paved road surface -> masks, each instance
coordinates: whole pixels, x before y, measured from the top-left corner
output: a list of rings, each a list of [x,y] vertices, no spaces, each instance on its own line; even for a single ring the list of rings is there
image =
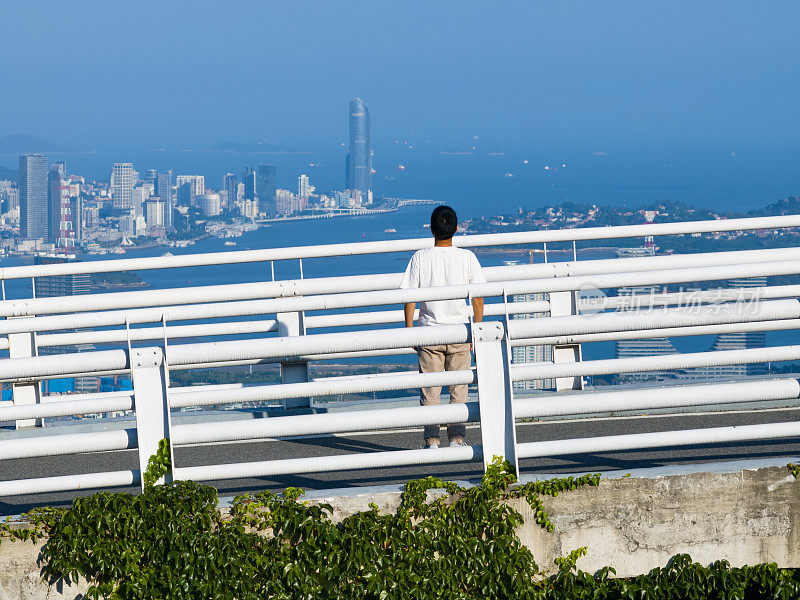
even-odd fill
[[[673,465],[747,459],[758,459],[800,456],[800,438],[762,442],[587,454],[522,460],[521,473],[559,474],[627,470]],[[421,445],[421,429],[374,433],[313,437],[231,444],[216,444],[176,448],[176,464],[188,466],[415,448]],[[722,426],[791,421],[800,418],[800,409],[783,409],[704,414],[591,419],[518,424],[518,441],[522,442]],[[265,489],[279,490],[287,486],[317,489],[398,484],[427,475],[434,475],[453,480],[477,479],[481,474],[481,464],[465,463],[313,474],[253,478],[213,482],[223,496]],[[0,480],[18,479],[100,471],[108,471],[137,468],[136,451],[116,451],[79,455],[0,461]],[[0,499],[0,515],[18,514],[34,506],[67,504],[80,493],[52,493]],[[479,443],[479,432],[476,426],[468,429],[468,442]]]

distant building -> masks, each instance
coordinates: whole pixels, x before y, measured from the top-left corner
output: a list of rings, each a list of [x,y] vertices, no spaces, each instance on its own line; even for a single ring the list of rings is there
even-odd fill
[[[131,208],[135,216],[142,215],[144,210],[144,204],[152,195],[150,192],[150,188],[143,185],[138,185],[133,188],[132,195]]]
[[[196,175],[178,175],[176,178],[176,186],[178,190],[178,204],[186,206],[194,206],[197,197],[205,193],[205,187],[204,176]]]
[[[518,346],[512,347],[512,364],[526,363],[547,362],[553,361],[553,345],[537,345],[535,346]],[[515,390],[549,389],[555,389],[555,379],[549,379],[514,382],[513,386]],[[549,300],[549,294],[543,293],[530,293],[512,295],[513,302],[536,302]],[[511,316],[512,319],[522,319],[546,317],[548,313],[520,313]]]
[[[162,200],[150,199],[145,204],[145,216],[147,227],[149,231],[164,227],[164,210],[165,204]]]
[[[256,174],[255,170],[249,167],[246,167],[243,174],[244,196],[243,196],[245,200],[257,200],[256,178]]]
[[[29,154],[19,157],[19,187],[20,209],[20,237],[29,239],[47,238],[49,234],[47,188],[47,157],[40,154]]]
[[[57,297],[89,294],[91,291],[92,275],[83,273],[57,276],[39,277],[35,278],[35,287],[36,297]],[[81,262],[75,255],[69,255],[42,254],[34,256],[34,265],[42,265]]]
[[[81,242],[84,238],[83,213],[83,200],[79,192],[75,195],[70,197],[70,205],[73,229],[76,242]]]
[[[155,184],[155,195],[159,197],[164,203],[164,225],[167,231],[172,231],[174,227],[173,219],[174,215],[173,187],[172,180],[173,175],[172,170],[168,170],[157,174]]]
[[[361,98],[352,98],[350,102],[350,124],[349,153],[346,160],[347,181],[346,188],[352,190],[359,190],[364,203],[370,203],[372,199],[372,131],[369,111]]]
[[[221,211],[221,203],[219,194],[211,192],[208,192],[198,197],[197,202],[198,207],[205,216],[210,217],[219,215]]]
[[[67,206],[65,210],[65,203],[69,203],[70,186],[66,178],[66,167],[64,162],[57,162],[52,164],[48,173],[48,229],[47,242],[56,243],[60,235],[62,216],[62,212],[69,208],[69,215],[63,215],[71,220],[71,207]],[[70,230],[73,224],[70,221]]]
[[[298,195],[301,197],[308,198],[313,191],[313,186],[310,185],[309,178],[306,174],[301,174],[298,178]]]
[[[114,163],[112,171],[111,185],[112,205],[115,210],[127,211],[132,208],[132,194],[135,181],[135,173],[132,163]]]
[[[768,366],[764,363],[753,363],[749,364],[725,365],[699,367],[690,371],[689,375],[693,378],[711,379],[766,375]],[[726,333],[718,335],[711,349],[713,351],[736,350],[764,348],[766,344],[766,335],[764,331],[751,331],[753,332]],[[728,288],[748,290],[754,288],[767,287],[767,277],[752,277],[754,278],[734,279],[728,281]],[[746,306],[742,310],[747,311],[748,301],[743,297],[740,301]],[[757,305],[758,299],[754,299],[751,305],[753,309]]]
[[[224,177],[223,182],[223,188],[227,193],[227,199],[226,208],[230,210],[235,206],[238,199],[239,182],[235,174],[231,173],[227,173]]]
[[[265,213],[269,215],[277,213],[276,201],[277,187],[277,171],[275,165],[267,165],[263,164],[257,166],[256,177],[256,193],[259,203],[259,209],[261,213]]]
[[[658,355],[677,354],[676,350],[668,338],[649,338],[651,339],[627,340],[620,340],[615,343],[616,348],[615,357],[621,359]],[[620,374],[620,381],[624,382],[659,381],[677,378],[680,374],[676,371],[662,370],[628,373]],[[617,296],[650,296],[662,292],[661,286],[652,285],[621,287],[617,291]]]

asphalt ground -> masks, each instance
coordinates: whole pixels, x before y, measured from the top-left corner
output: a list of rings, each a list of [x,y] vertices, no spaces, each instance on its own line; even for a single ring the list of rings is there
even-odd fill
[[[648,469],[668,466],[757,459],[778,459],[800,455],[800,438],[770,441],[688,446],[614,452],[606,452],[520,460],[521,474],[571,474]],[[422,434],[420,428],[355,434],[316,436],[249,442],[207,444],[175,448],[175,461],[177,466],[190,466],[421,448]],[[800,408],[709,413],[684,413],[676,415],[652,415],[519,423],[517,429],[518,442],[538,441],[792,421],[800,419]],[[206,482],[217,488],[223,497],[250,491],[271,490],[278,491],[288,486],[317,490],[401,484],[413,479],[431,475],[450,480],[478,480],[482,473],[482,463],[475,462],[262,477]],[[127,450],[0,461],[0,481],[138,468],[136,450]],[[17,515],[37,506],[66,506],[76,497],[90,494],[97,490],[87,490],[0,498],[0,515]],[[480,433],[477,425],[468,428],[467,443],[480,443]],[[139,488],[131,486],[107,491],[136,492]]]

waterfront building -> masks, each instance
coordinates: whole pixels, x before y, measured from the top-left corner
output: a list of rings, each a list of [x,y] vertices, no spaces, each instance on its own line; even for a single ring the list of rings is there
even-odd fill
[[[346,160],[347,179],[346,184],[347,189],[360,191],[363,201],[368,204],[372,201],[372,138],[371,121],[369,111],[364,102],[359,98],[352,98],[350,102],[350,122],[349,153]]]
[[[160,199],[152,198],[145,202],[145,217],[148,230],[153,230],[156,228],[164,228],[164,209],[165,203]]]
[[[518,346],[512,347],[512,364],[543,362],[553,362],[553,345],[537,345],[535,346]],[[555,379],[549,379],[526,381],[517,381],[513,383],[514,390],[555,389]],[[549,301],[549,294],[545,293],[530,293],[512,295],[512,302],[528,302]],[[549,313],[520,313],[511,316],[512,319],[522,319],[546,317]]]
[[[164,203],[164,225],[168,232],[174,230],[174,214],[173,187],[172,180],[173,174],[172,170],[168,170],[157,174],[155,182],[155,193]]]
[[[206,192],[206,193],[198,197],[197,201],[198,207],[205,216],[210,217],[219,215],[221,211],[221,203],[219,194],[212,192]]]
[[[84,240],[83,213],[83,200],[79,192],[74,195],[70,194],[70,213],[72,220],[72,226],[74,235],[76,242],[80,242]]]
[[[91,294],[92,275],[83,273],[58,276],[42,277],[35,278],[35,286],[36,296],[41,298],[82,295]],[[62,264],[66,263],[81,262],[75,255],[67,254],[39,254],[34,257],[34,265]],[[38,355],[52,355],[95,350],[93,345],[81,345],[68,345],[48,347],[43,347],[37,350]],[[75,393],[97,391],[99,379],[95,377],[79,377],[75,379]]]
[[[176,202],[178,206],[189,207],[195,205],[195,197],[193,185],[189,182],[187,182],[177,185],[176,198]]]
[[[132,193],[136,177],[132,163],[115,163],[113,166],[111,180],[111,187],[112,205],[115,210],[126,211],[132,209]]]
[[[179,186],[185,183],[191,183],[194,195],[197,196],[205,193],[205,187],[204,176],[200,175],[178,175],[176,178],[176,185]]]
[[[257,200],[256,179],[256,171],[250,167],[246,167],[243,174],[243,183],[244,187],[243,196],[244,200]]]
[[[56,243],[59,239],[62,227],[61,223],[63,218],[69,218],[70,222],[70,229],[72,229],[71,208],[69,205],[69,198],[70,188],[68,180],[67,182],[66,166],[64,162],[56,162],[51,165],[48,174],[48,228],[47,241],[51,243]]]
[[[310,185],[309,177],[305,174],[301,174],[298,178],[298,195],[301,197],[307,198],[314,192],[314,187]]]
[[[275,165],[262,164],[257,166],[256,177],[256,193],[259,203],[259,212],[269,215],[274,215],[277,211],[276,203],[277,195],[277,170]]]
[[[28,154],[19,157],[19,187],[20,209],[20,237],[27,239],[47,238],[49,230],[48,219],[47,184],[47,159],[45,155],[37,154]]]
[[[751,364],[725,365],[701,367],[691,370],[686,374],[693,379],[708,379],[731,378],[766,375],[768,370],[766,363],[753,363]],[[766,347],[766,335],[764,331],[753,331],[751,332],[729,333],[719,334],[711,348],[712,351],[752,349]],[[734,279],[728,281],[729,288],[747,291],[756,288],[767,287],[767,277],[752,277],[754,278]],[[760,299],[747,300],[743,297],[738,300],[744,303],[742,311],[755,310]]]
[[[143,215],[144,204],[152,195],[150,188],[140,184],[134,187],[132,194],[131,208],[133,212],[134,216]]]
[[[226,208],[230,210],[235,206],[238,199],[239,182],[236,175],[232,173],[227,173],[223,179],[223,188],[227,193],[227,197]]]

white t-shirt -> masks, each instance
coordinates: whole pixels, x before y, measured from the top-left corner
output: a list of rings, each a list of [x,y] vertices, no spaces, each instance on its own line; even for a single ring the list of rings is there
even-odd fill
[[[479,261],[471,251],[462,248],[434,246],[417,251],[411,258],[400,285],[402,289],[482,283],[486,282]],[[418,325],[429,325],[468,323],[472,308],[467,306],[466,299],[421,302]]]

